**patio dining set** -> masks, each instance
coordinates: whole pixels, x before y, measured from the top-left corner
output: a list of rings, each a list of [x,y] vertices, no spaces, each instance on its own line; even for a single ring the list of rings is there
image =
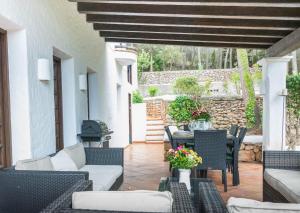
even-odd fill
[[[202,164],[198,165],[195,170],[194,175],[200,177],[207,177],[207,170],[222,170],[222,182],[224,185],[224,191],[227,192],[227,170],[233,174],[233,186],[239,185],[240,181],[239,179],[238,160],[238,154],[242,143],[245,137],[248,128],[240,127],[236,125],[232,125],[229,131],[227,134],[227,130],[217,130],[213,129],[205,130],[197,130],[191,131],[186,128],[185,130],[178,130],[177,127],[171,126],[166,126],[165,129],[172,147],[174,149],[181,145],[188,147],[196,151],[198,155],[202,157],[203,161]]]

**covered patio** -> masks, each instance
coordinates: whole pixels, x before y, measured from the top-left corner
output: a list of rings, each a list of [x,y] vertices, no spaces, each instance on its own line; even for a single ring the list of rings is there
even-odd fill
[[[36,7],[16,15],[13,9],[19,4],[18,11],[26,7],[17,1],[7,1],[4,9],[0,9],[0,86],[5,89],[0,91],[0,170],[0,201],[0,212],[11,213],[23,211],[33,212],[180,212],[184,213],[205,212],[239,212],[245,208],[263,212],[257,205],[275,212],[280,208],[300,211],[300,189],[297,181],[300,176],[300,155],[298,151],[287,151],[286,134],[286,113],[288,64],[291,59],[289,54],[300,47],[300,0],[174,0],[69,0],[62,4],[60,0],[34,1]],[[208,171],[208,178],[192,178],[187,180],[193,182],[190,189],[177,177],[168,162],[164,162],[163,144],[132,144],[132,132],[137,131],[131,127],[132,94],[137,87],[137,74],[136,53],[128,44],[152,44],[253,49],[265,49],[266,57],[259,61],[262,71],[263,120],[262,124],[264,160],[263,164],[239,162],[240,182],[236,187],[232,182],[232,174],[228,174],[228,192],[223,187],[224,177],[220,178],[220,172]],[[87,120],[105,120],[115,133],[112,145],[108,147],[80,143],[81,123]],[[283,184],[274,184],[273,177],[283,180]],[[78,12],[87,20],[77,17]],[[225,172],[227,167],[224,149]],[[224,132],[226,145],[227,128]],[[49,6],[51,11],[42,11]],[[47,75],[40,75],[41,69]],[[153,190],[148,192],[132,190]],[[31,12],[35,16],[27,18]],[[290,182],[285,175],[292,177]],[[6,83],[11,80],[11,87]],[[61,13],[57,17],[56,10]],[[84,25],[92,25],[92,29]],[[8,104],[11,99],[12,107]]]

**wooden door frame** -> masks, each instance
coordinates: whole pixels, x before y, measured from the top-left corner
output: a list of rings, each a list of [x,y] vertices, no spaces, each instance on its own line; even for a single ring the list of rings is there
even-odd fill
[[[63,106],[62,87],[62,75],[61,58],[54,56],[53,57],[53,63],[59,63],[59,71],[56,73],[55,74],[56,70],[53,70],[54,73],[53,74],[55,77],[55,81],[57,81],[57,77],[58,78],[57,74],[59,74],[59,80],[60,88],[56,88],[58,93],[57,95],[59,99],[60,104],[58,107],[60,108],[58,118],[61,121],[59,121],[61,129],[59,131],[59,141],[57,141],[57,136],[56,125],[57,119],[55,110],[56,110],[56,101],[55,93],[54,94],[54,104],[55,122],[55,131],[56,147],[56,151],[62,150],[64,148],[64,144],[63,121]],[[54,82],[54,92],[55,92],[55,88],[57,83],[58,82]]]
[[[2,47],[0,50],[0,71],[2,72],[0,75],[0,81],[1,88],[0,88],[3,92],[3,93],[0,97],[2,100],[3,106],[0,106],[0,110],[2,110],[3,118],[4,151],[5,152],[2,152],[4,156],[2,158],[3,162],[2,166],[7,167],[11,166],[12,162],[11,138],[11,128],[10,107],[10,102],[9,83],[9,79],[8,58],[8,53],[7,32],[4,30],[0,29],[0,42],[1,42],[0,46]]]

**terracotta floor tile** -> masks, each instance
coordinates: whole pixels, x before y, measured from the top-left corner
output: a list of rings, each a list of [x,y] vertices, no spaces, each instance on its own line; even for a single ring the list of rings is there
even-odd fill
[[[124,183],[120,190],[157,190],[159,183],[161,177],[169,176],[169,163],[163,161],[163,144],[134,144],[125,149],[125,163],[124,167],[125,171],[124,179]],[[221,173],[218,171],[209,171],[208,177],[213,179],[225,202],[231,197],[241,197],[262,200],[262,165],[257,163],[240,163],[240,179],[241,185],[233,187],[232,184],[232,174],[227,174],[228,182],[228,192],[223,192],[223,186],[221,183]]]

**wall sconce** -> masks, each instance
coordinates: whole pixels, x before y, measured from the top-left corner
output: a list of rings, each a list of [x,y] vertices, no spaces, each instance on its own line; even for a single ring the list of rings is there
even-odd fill
[[[83,74],[79,75],[79,89],[82,91],[86,91],[87,89],[87,78],[86,74]]]
[[[44,58],[40,58],[39,60],[38,58],[38,79],[41,81],[50,81],[51,79],[50,69],[50,65],[49,60]]]

